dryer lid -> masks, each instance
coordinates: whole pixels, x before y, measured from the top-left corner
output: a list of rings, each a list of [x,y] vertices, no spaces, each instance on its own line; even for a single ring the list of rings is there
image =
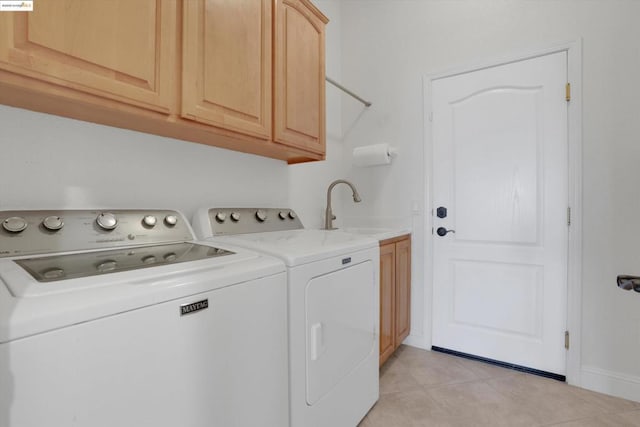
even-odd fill
[[[362,250],[378,247],[378,241],[368,237],[342,232],[338,230],[324,230],[299,229],[295,230],[245,234],[215,237],[214,241],[226,242],[281,258],[287,266],[291,267],[342,255],[347,256],[351,253]]]

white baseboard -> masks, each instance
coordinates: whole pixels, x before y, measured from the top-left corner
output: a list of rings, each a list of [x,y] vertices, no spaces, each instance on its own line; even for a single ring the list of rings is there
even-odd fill
[[[431,349],[431,345],[427,343],[425,337],[421,335],[414,335],[410,334],[403,342],[403,344],[418,348],[430,350]]]
[[[594,391],[619,397],[640,402],[640,377],[604,370],[596,367],[588,366],[583,366],[581,372],[581,387]]]

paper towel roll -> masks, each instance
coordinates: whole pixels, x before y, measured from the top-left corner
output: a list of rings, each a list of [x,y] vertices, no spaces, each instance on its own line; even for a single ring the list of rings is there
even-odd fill
[[[397,150],[385,143],[381,144],[377,144],[368,146],[356,147],[353,151],[353,162],[354,166],[363,167],[381,165],[390,164],[393,157],[397,154]]]

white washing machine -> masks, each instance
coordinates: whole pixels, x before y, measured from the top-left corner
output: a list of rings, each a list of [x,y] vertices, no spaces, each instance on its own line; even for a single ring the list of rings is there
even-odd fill
[[[291,427],[355,427],[377,400],[379,395],[378,356],[379,320],[379,249],[377,241],[339,231],[311,230],[304,229],[296,214],[290,209],[206,208],[198,211],[192,222],[196,235],[214,242],[232,244],[281,258],[286,263],[288,274],[289,339]]]
[[[174,211],[113,210],[109,211],[22,211],[0,212],[0,393],[0,427],[82,426],[95,427],[185,426],[194,427],[280,427],[288,425],[288,363],[285,265],[279,260],[242,249],[194,241],[193,232],[184,217]]]

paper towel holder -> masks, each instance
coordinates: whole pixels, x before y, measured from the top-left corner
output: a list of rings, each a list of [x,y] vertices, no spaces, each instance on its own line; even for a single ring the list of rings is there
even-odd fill
[[[353,165],[357,167],[364,167],[384,165],[389,165],[398,154],[398,150],[397,148],[386,143],[377,144],[357,147],[353,149]]]

